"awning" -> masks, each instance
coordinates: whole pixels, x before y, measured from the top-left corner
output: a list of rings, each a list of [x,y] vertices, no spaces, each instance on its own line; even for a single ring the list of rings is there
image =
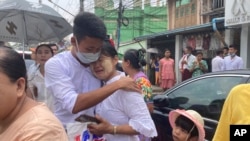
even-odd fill
[[[182,28],[178,28],[173,30],[169,30],[162,32],[152,34],[148,35],[141,36],[137,37],[134,38],[134,40],[138,41],[150,39],[161,36],[173,35],[184,34],[200,32],[213,31],[212,22],[209,22],[209,23],[193,26],[186,27]],[[224,21],[221,21],[217,23],[217,27],[220,31],[220,29],[224,29],[225,28],[224,25]]]

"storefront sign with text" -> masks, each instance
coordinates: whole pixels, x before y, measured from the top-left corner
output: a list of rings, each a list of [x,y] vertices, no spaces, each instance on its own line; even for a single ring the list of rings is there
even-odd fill
[[[226,1],[225,12],[225,26],[230,26],[243,24],[250,23],[250,8],[249,10],[250,4],[250,0],[228,0]]]

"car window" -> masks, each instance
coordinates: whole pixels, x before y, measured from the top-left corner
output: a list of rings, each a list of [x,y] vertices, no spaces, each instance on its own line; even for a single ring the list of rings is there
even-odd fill
[[[168,95],[170,104],[169,107],[175,109],[192,109],[197,111],[204,117],[210,118],[213,119],[218,120],[220,115],[223,104],[226,97],[231,89],[242,81],[243,77],[237,76],[216,76],[218,77],[213,77],[205,78],[190,82],[169,93]]]

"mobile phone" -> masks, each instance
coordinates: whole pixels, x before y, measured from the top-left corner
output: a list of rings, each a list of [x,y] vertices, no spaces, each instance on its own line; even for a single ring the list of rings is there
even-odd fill
[[[75,119],[75,121],[82,122],[95,122],[99,124],[101,122],[99,120],[94,117],[89,115],[84,114],[82,115],[81,115]]]

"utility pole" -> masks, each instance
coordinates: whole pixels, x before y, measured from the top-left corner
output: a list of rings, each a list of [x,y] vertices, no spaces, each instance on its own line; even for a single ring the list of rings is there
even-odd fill
[[[123,7],[122,4],[122,0],[120,0],[119,3],[118,13],[117,26],[117,47],[116,47],[118,50],[120,43],[120,33],[122,20],[122,16],[123,12],[122,14],[123,10],[122,12]]]
[[[84,11],[84,0],[80,0],[80,7],[79,11],[82,12]]]

